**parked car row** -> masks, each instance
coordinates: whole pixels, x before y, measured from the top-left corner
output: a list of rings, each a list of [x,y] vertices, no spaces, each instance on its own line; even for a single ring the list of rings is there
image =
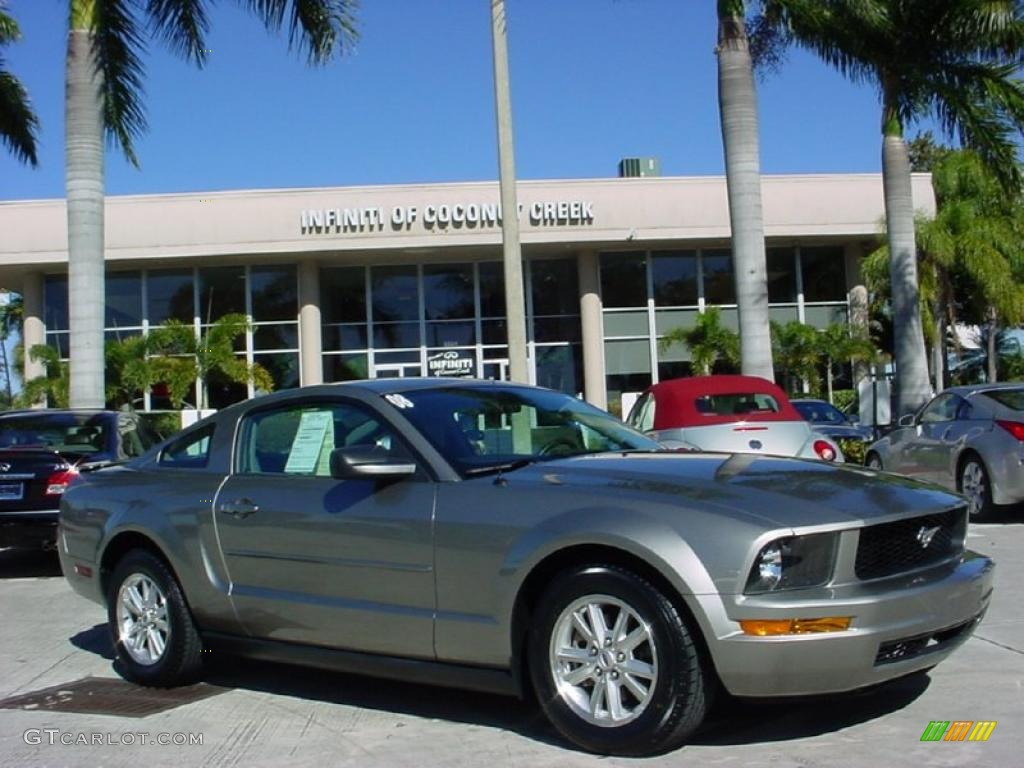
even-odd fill
[[[105,606],[120,667],[128,678],[144,685],[174,686],[197,679],[206,652],[234,653],[367,674],[522,695],[531,689],[548,718],[567,739],[591,751],[635,756],[664,752],[686,741],[701,724],[716,687],[738,696],[771,697],[844,692],[933,668],[971,635],[991,601],[994,563],[965,549],[968,509],[962,497],[931,484],[843,463],[836,444],[804,422],[780,390],[740,376],[704,392],[669,382],[651,388],[629,421],[669,442],[667,446],[576,398],[535,387],[460,379],[393,379],[326,385],[277,393],[228,407],[131,460],[81,475],[62,496],[58,548],[64,574],[75,591]],[[817,460],[767,455],[781,450]]]

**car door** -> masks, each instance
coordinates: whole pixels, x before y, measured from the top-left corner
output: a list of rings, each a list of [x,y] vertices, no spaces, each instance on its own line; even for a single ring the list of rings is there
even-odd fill
[[[945,468],[949,456],[947,440],[948,433],[955,421],[963,399],[955,393],[946,392],[937,396],[927,404],[918,417],[917,436],[912,445],[913,464],[916,468],[914,473],[919,479],[948,484]]]
[[[336,479],[330,475],[330,453],[335,447],[366,446],[390,458],[413,457],[407,446],[382,416],[364,404],[340,400],[310,403],[306,400],[250,413],[239,423],[232,471],[219,492],[214,506],[220,543],[231,582],[231,595],[243,625],[255,637],[398,655],[433,658],[434,585],[432,527],[435,485],[421,465],[412,477],[399,480]]]

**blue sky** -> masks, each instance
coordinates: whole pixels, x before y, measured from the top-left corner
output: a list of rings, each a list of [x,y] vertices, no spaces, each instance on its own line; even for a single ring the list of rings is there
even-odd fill
[[[116,150],[107,154],[107,194],[485,180],[497,178],[488,0],[362,0],[361,39],[355,53],[316,70],[306,66],[298,53],[289,53],[283,35],[269,34],[236,3],[220,0],[211,14],[209,65],[202,71],[172,56],[155,40],[146,53],[146,110],[151,129],[136,143],[142,169],[131,168]],[[721,174],[723,163],[717,114],[714,3],[710,0],[507,0],[517,175],[523,179],[614,176],[621,156],[655,155],[665,175]],[[763,170],[768,173],[875,172],[880,169],[879,109],[874,91],[848,83],[814,59],[793,51],[782,69],[760,83]],[[68,0],[9,0],[9,10],[22,26],[23,40],[5,51],[8,68],[23,79],[42,122],[40,168],[26,169],[0,150],[0,200],[63,197],[63,68]]]

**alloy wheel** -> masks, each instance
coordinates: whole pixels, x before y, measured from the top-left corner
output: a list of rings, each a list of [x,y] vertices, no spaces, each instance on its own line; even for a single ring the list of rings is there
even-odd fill
[[[142,573],[130,574],[122,583],[117,594],[116,612],[119,637],[121,644],[132,660],[141,665],[150,666],[160,661],[166,650],[170,633],[166,596],[153,579]]]
[[[961,492],[968,498],[970,514],[975,517],[984,510],[987,497],[987,480],[984,468],[976,461],[971,459],[964,464],[961,475]]]
[[[604,727],[617,727],[635,720],[647,707],[653,696],[658,678],[658,656],[652,628],[631,606],[619,599],[606,595],[587,595],[576,600],[565,608],[555,623],[550,642],[549,656],[550,670],[559,696],[574,713],[589,724]]]

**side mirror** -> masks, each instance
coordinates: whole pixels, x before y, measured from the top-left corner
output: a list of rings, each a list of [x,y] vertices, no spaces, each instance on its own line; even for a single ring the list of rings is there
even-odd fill
[[[334,449],[331,453],[330,460],[331,476],[337,479],[358,479],[391,480],[408,477],[416,473],[417,466],[413,461],[386,456],[369,446],[352,446]]]
[[[916,422],[916,416],[913,414],[907,414],[900,417],[897,422],[897,425],[901,427],[911,427],[915,426]]]

